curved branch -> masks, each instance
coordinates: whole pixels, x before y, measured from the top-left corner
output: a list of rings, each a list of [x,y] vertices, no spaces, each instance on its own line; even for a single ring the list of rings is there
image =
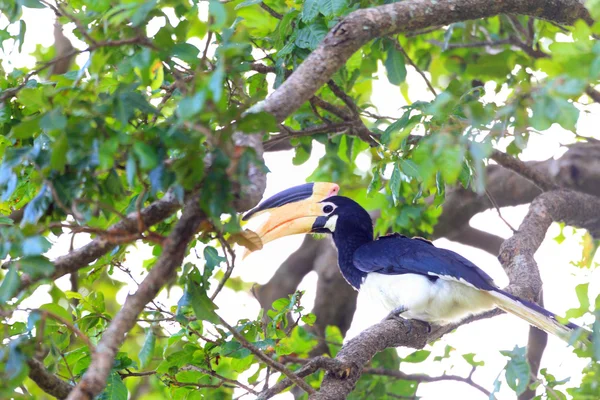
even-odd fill
[[[196,191],[188,197],[181,217],[163,244],[162,252],[156,263],[138,287],[136,292],[128,296],[123,306],[104,332],[92,356],[92,361],[83,377],[71,392],[68,399],[73,400],[85,399],[90,400],[102,392],[113,365],[116,353],[123,343],[128,332],[136,325],[138,316],[143,310],[146,304],[155,298],[164,285],[173,275],[182,262],[187,252],[188,245],[198,231],[202,222],[206,218],[199,206],[200,196]],[[266,181],[265,175],[258,166],[252,166],[248,171],[249,182],[234,186],[238,199],[234,202],[237,210],[243,210],[251,207],[257,203],[265,189]],[[256,135],[246,135],[240,134],[233,138],[236,145],[253,147],[261,158],[262,150],[260,138]]]
[[[588,12],[581,2],[576,0],[507,0],[503,1],[475,0],[454,0],[438,1],[409,0],[371,8],[358,10],[348,15],[331,30],[318,47],[280,87],[260,105],[263,110],[269,112],[281,121],[291,114],[312,97],[315,92],[326,83],[354,52],[371,40],[379,37],[403,32],[419,30],[466,20],[484,18],[505,13],[529,15],[557,22],[571,23],[580,18],[586,20],[589,24],[593,22]]]
[[[199,196],[194,194],[187,203],[182,216],[167,239],[161,255],[154,266],[139,286],[137,291],[133,294],[128,296],[123,306],[103,334],[92,357],[92,361],[87,371],[81,380],[69,395],[69,400],[92,399],[103,391],[112,367],[116,353],[124,341],[127,333],[135,326],[137,317],[143,310],[146,304],[156,296],[166,281],[175,273],[175,269],[179,267],[186,253],[188,244],[194,237],[204,217],[198,206]]]
[[[44,366],[42,362],[32,358],[27,361],[29,368],[29,378],[33,380],[39,387],[42,390],[46,393],[61,400],[67,398],[73,387],[69,384],[48,371]]]
[[[138,232],[138,227],[137,223],[141,219],[146,227],[152,226],[173,215],[181,206],[175,195],[169,192],[162,198],[158,200],[141,210],[140,214],[134,212],[128,215],[126,219],[114,224],[107,232],[123,232],[134,233]],[[55,269],[50,279],[55,280],[65,275],[76,271],[86,266],[107,253],[114,249],[117,245],[103,236],[95,239],[86,245],[54,260]],[[21,275],[21,284],[20,291],[26,288],[40,279],[32,279],[26,274]]]
[[[504,239],[499,236],[474,228],[467,224],[462,227],[455,230],[446,235],[447,239],[466,245],[481,249],[495,256],[499,254],[500,249]]]

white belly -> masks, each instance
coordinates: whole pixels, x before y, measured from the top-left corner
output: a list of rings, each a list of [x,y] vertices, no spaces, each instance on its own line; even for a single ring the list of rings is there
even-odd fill
[[[479,313],[494,308],[493,298],[484,291],[480,291],[472,287],[457,281],[445,280],[440,278],[433,282],[424,276],[416,274],[390,275],[375,273],[369,273],[361,286],[360,291],[365,292],[368,296],[381,302],[388,312],[403,306],[408,310],[400,315],[408,319],[415,319],[443,325],[460,320],[471,314]]]

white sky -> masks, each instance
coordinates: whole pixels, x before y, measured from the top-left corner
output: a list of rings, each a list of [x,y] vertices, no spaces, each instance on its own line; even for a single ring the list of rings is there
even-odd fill
[[[466,376],[471,368],[459,355],[473,352],[477,354],[476,360],[485,360],[485,366],[479,368],[472,378],[479,384],[491,390],[494,381],[505,365],[506,359],[498,351],[510,350],[516,345],[526,345],[528,324],[511,315],[503,315],[492,319],[481,321],[462,327],[455,333],[447,335],[430,348],[435,355],[442,354],[446,343],[456,348],[455,356],[441,363],[427,362],[416,364],[403,364],[402,371],[409,373],[425,373],[436,376],[446,373]],[[572,266],[569,262],[580,258],[582,231],[573,233],[571,229],[565,229],[566,240],[560,246],[551,239],[559,233],[558,227],[553,225],[536,256],[544,284],[546,308],[562,315],[570,308],[579,306],[573,288],[580,283],[591,281],[591,273]],[[267,245],[262,251],[253,254],[244,261],[238,261],[234,275],[261,284],[266,283],[284,259],[300,245],[303,237],[289,237]],[[28,55],[37,45],[52,46],[53,13],[48,10],[24,9],[24,18],[28,28],[22,55],[17,53],[16,47],[11,54],[0,54],[3,68],[9,70],[14,67],[33,66],[36,61]],[[268,153],[265,157],[267,165],[272,172],[268,177],[265,198],[288,187],[305,182],[305,178],[313,171],[324,152],[322,147],[317,145],[309,161],[299,167],[291,165],[292,152]],[[561,340],[551,337],[542,362],[542,368],[547,368],[559,380],[572,375],[571,382],[566,386],[577,386],[579,377],[572,372],[580,371],[586,363],[574,356]],[[527,149],[521,158],[525,160],[539,160],[560,156],[564,151],[560,144],[573,143],[573,135],[554,125],[543,137],[533,136]],[[233,324],[237,318],[255,318],[260,308],[252,295],[225,290],[217,299],[221,315]],[[508,284],[507,279],[496,257],[482,251],[442,239],[435,242],[436,246],[453,249],[468,258],[487,272],[502,286]],[[384,73],[380,72],[381,79],[374,82],[373,101],[382,115],[398,116],[405,102],[398,88],[389,85]],[[421,385],[417,394],[424,399],[446,398],[452,392],[452,398],[471,399],[484,399],[484,395],[464,383],[442,382]],[[359,296],[358,309],[346,339],[351,338],[387,314],[377,305]],[[471,221],[471,226],[505,237],[510,237],[510,231],[492,210],[476,215]],[[591,114],[583,114],[578,124],[578,133],[591,137],[600,123],[599,106],[590,106]],[[409,95],[412,101],[431,99],[420,76],[410,66],[407,79],[411,82]],[[147,246],[141,244],[131,251],[126,265],[139,277],[143,260],[150,257]],[[314,301],[317,273],[311,272],[302,282],[299,288],[307,291],[302,304],[310,310]],[[503,216],[514,226],[518,226],[527,211],[527,206],[503,208]],[[29,306],[50,301],[47,285],[36,290],[36,295]],[[182,290],[174,288],[168,297],[164,290],[160,295],[160,302],[173,305],[179,298]],[[61,239],[50,252],[51,259],[68,251],[68,243]],[[498,399],[513,399],[514,395],[504,381]],[[69,34],[73,28],[70,23],[65,30],[77,48],[85,45]],[[123,301],[129,290],[135,291],[135,284],[120,290],[119,301]],[[600,289],[597,285],[592,284],[590,290],[592,301]],[[65,289],[69,288],[68,278],[64,277],[57,283]],[[84,244],[87,238],[80,234],[75,242],[77,247]],[[80,66],[88,57],[81,54],[77,60]],[[275,397],[279,399],[292,399],[291,393]],[[129,278],[117,272],[117,277],[127,282]],[[0,27],[6,26],[6,20],[0,15]],[[402,355],[413,351],[400,348],[398,352]],[[190,261],[196,261],[195,256],[190,256]]]

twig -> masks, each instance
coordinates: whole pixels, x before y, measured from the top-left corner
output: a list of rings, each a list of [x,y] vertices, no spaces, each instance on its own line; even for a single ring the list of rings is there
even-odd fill
[[[300,131],[295,131],[285,127],[287,133],[282,133],[271,138],[263,142],[264,149],[267,149],[273,145],[281,141],[295,137],[311,136],[322,133],[336,133],[343,132],[349,129],[352,124],[347,122],[342,122],[338,123],[328,124],[314,126]]]
[[[36,69],[29,72],[25,77],[22,83],[15,87],[3,91],[0,97],[0,103],[14,96],[22,89],[23,89],[31,78],[58,62],[82,53],[92,51],[102,47],[118,47],[123,45],[136,44],[153,47],[150,43],[147,38],[141,37],[132,38],[109,41],[102,41],[88,47],[88,48],[81,50],[75,49],[51,60],[43,64]]]
[[[43,363],[34,358],[31,358],[26,361],[29,367],[29,378],[33,380],[39,387],[42,390],[46,393],[59,399],[65,399],[73,388],[69,383],[61,379],[57,376],[49,372],[45,367]]]
[[[486,195],[495,209],[496,209],[498,215],[503,222],[511,229],[513,233],[516,233],[517,231],[502,215],[501,211],[498,205],[493,197],[487,188],[485,190]]]
[[[433,86],[425,74],[413,61],[409,56],[403,47],[399,42],[398,39],[390,38],[395,48],[403,54],[406,59],[413,67],[422,77],[430,90],[434,96],[437,96],[437,93]]]
[[[249,350],[258,358],[271,367],[287,376],[292,382],[309,394],[315,393],[315,390],[302,379],[284,365],[272,359],[266,355],[258,348],[246,340],[244,336],[239,333],[239,332],[220,317],[219,318],[221,324],[226,327],[242,346]]]
[[[57,7],[59,12],[57,14],[65,16],[73,22],[74,22],[76,26],[79,31],[89,43],[96,46],[98,42],[90,36],[86,29],[83,25],[81,21],[70,14],[62,7],[60,3],[57,2]],[[52,8],[56,14],[57,10],[43,0],[40,1]]]
[[[263,2],[261,2],[260,5],[261,8],[266,11],[272,16],[276,18],[281,20],[283,17],[283,15],[282,15]]]
[[[221,380],[224,382],[227,382],[237,386],[255,395],[259,394],[258,392],[244,384],[236,380],[225,377],[219,374],[212,370],[200,367],[193,365],[188,365],[181,368],[180,371],[192,370],[199,371]]]
[[[366,374],[379,375],[397,378],[399,379],[424,383],[444,381],[456,381],[468,384],[475,388],[484,394],[489,398],[495,399],[492,393],[480,385],[474,382],[471,377],[472,373],[467,377],[452,375],[431,376],[424,374],[407,374],[397,370],[390,370],[382,368],[365,368],[362,373]]]
[[[84,342],[91,351],[95,351],[95,347],[87,336],[76,327],[72,322],[65,319],[52,312],[47,310],[36,309],[29,310],[34,313],[38,313],[44,318],[50,318],[59,322],[63,324]]]
[[[219,283],[215,291],[209,299],[214,300],[219,293],[220,292],[231,275],[233,270],[235,266],[235,253],[231,248],[231,247],[223,237],[220,233],[218,239],[221,245],[225,252],[225,259],[227,266],[226,272],[225,272],[223,277]]]
[[[481,41],[461,43],[450,43],[446,44],[440,41],[432,39],[428,39],[427,42],[439,47],[444,47],[444,45],[446,49],[471,48],[482,47],[491,47],[512,44],[512,39],[503,39],[495,41]]]
[[[347,370],[350,366],[343,363],[338,360],[322,356],[318,356],[308,360],[289,356],[285,356],[282,361],[290,363],[305,364],[295,372],[296,376],[303,378],[312,374],[320,369],[331,371],[338,374],[345,370]],[[265,400],[270,398],[281,392],[294,384],[291,379],[285,378],[277,383],[273,386],[262,391],[257,399],[258,400]]]

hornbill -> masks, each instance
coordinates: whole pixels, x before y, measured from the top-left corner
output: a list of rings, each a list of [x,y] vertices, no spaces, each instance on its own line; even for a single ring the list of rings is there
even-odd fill
[[[430,241],[420,238],[411,238],[398,234],[393,234],[374,240],[372,221],[368,212],[352,199],[337,195],[339,186],[334,183],[307,183],[290,188],[271,197],[246,214],[243,219],[247,220],[258,213],[269,212],[269,217],[255,232],[264,243],[292,234],[307,233],[331,234],[338,251],[338,261],[341,272],[350,285],[380,301],[393,317],[401,317],[442,325],[460,320],[471,314],[476,314],[496,307],[518,316],[533,325],[570,342],[573,331],[581,329],[573,323],[561,324],[553,313],[535,304],[512,295],[496,286],[490,276],[467,259],[452,251],[435,247]]]

